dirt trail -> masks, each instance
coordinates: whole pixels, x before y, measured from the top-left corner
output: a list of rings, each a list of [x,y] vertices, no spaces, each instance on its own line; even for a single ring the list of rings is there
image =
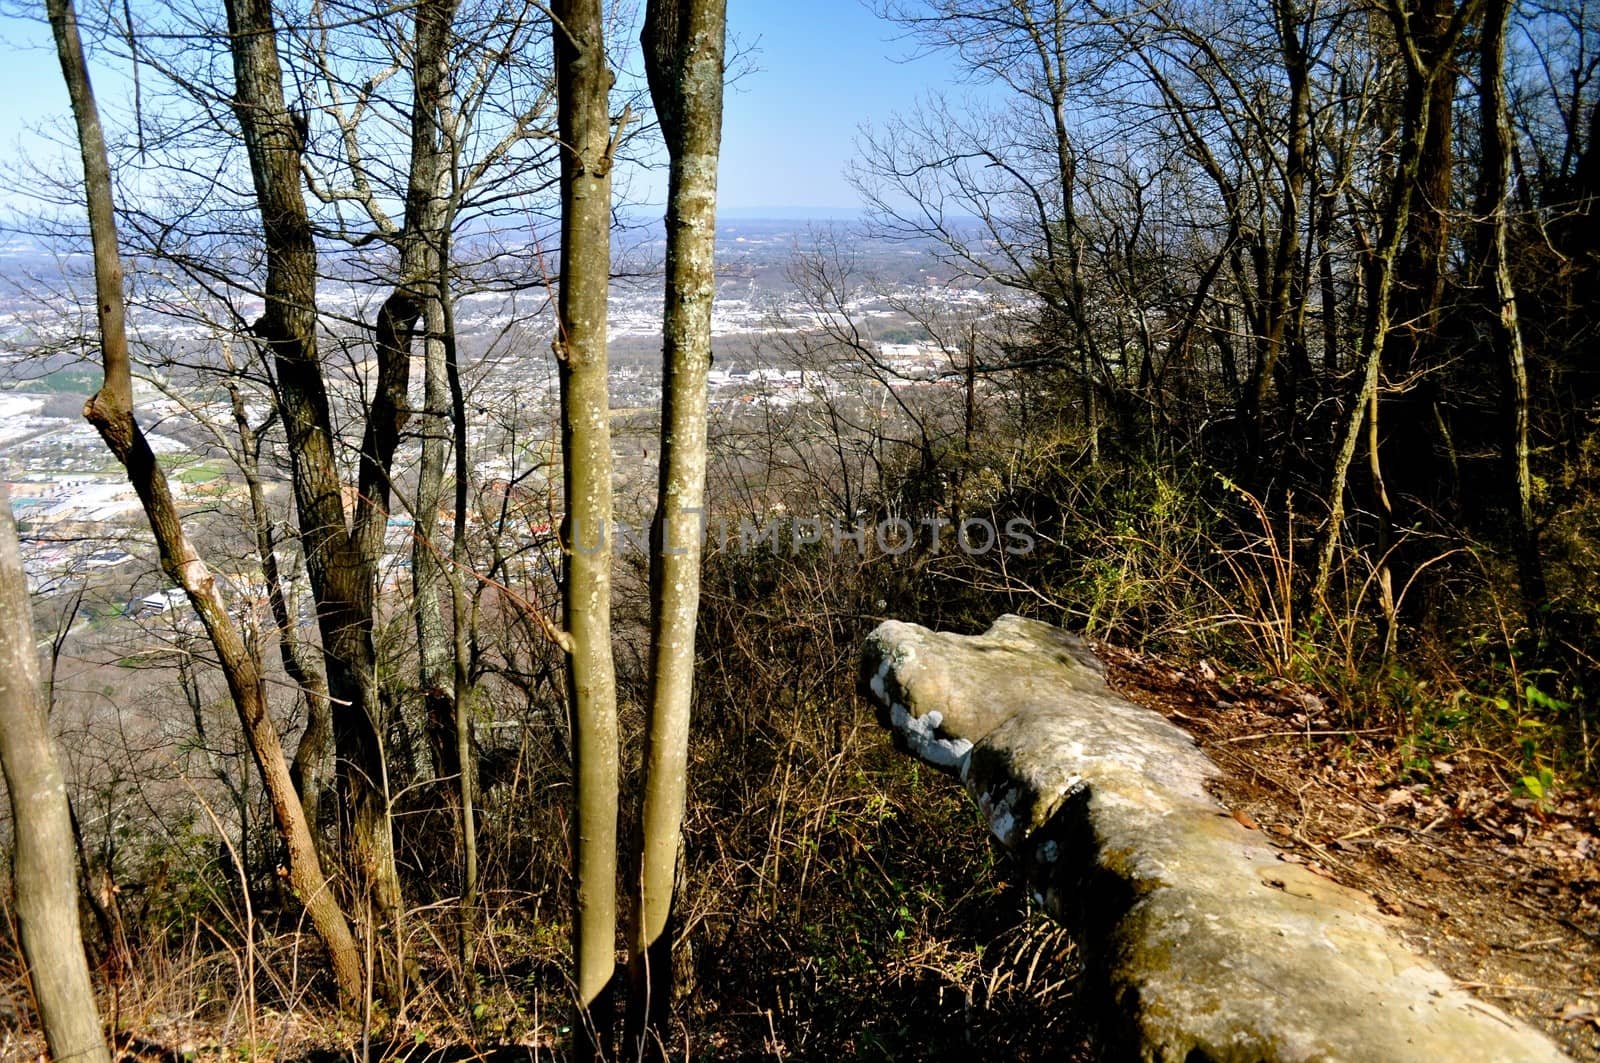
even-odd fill
[[[1397,918],[1402,936],[1467,988],[1549,1033],[1577,1060],[1600,1060],[1600,794],[1561,794],[1544,806],[1514,795],[1508,771],[1488,752],[1460,751],[1403,776],[1394,771],[1396,735],[1384,730],[1345,730],[1317,695],[1294,686],[1222,676],[1203,663],[1187,669],[1112,646],[1097,645],[1118,691],[1190,731],[1226,774],[1216,794],[1245,826],[1265,832],[1289,859],[1374,896],[1383,910]]]

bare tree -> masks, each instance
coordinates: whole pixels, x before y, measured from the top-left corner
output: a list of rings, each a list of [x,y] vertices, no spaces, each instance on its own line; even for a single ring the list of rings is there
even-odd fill
[[[1406,177],[1411,184],[1406,232],[1394,270],[1391,337],[1383,348],[1379,397],[1382,425],[1372,430],[1379,443],[1384,479],[1389,486],[1380,505],[1385,524],[1411,525],[1444,495],[1447,478],[1441,475],[1439,417],[1441,373],[1440,327],[1444,312],[1454,216],[1453,175],[1456,162],[1455,108],[1459,70],[1458,53],[1467,28],[1478,23],[1482,0],[1390,0],[1384,6],[1404,60],[1400,136],[1419,143]]]
[[[561,0],[552,6],[561,153],[561,263],[555,346],[561,388],[565,518],[563,581],[569,696],[577,786],[573,830],[575,913],[573,932],[579,1026],[574,1036],[579,1058],[608,1058],[612,1019],[612,983],[615,967],[618,791],[618,733],[615,671],[611,640],[611,543],[613,496],[607,356],[607,312],[610,263],[611,179],[617,143],[608,107],[613,75],[607,61],[601,0]]]
[[[50,1054],[55,1060],[110,1063],[79,926],[77,850],[64,781],[40,695],[38,652],[9,494],[0,485],[0,761],[8,791],[15,840],[12,875],[22,950]]]
[[[308,572],[317,598],[333,715],[338,778],[358,892],[370,896],[384,926],[397,927],[403,910],[389,812],[389,786],[382,740],[384,719],[372,631],[375,590],[369,535],[370,511],[359,508],[354,532],[346,517],[327,387],[318,351],[315,239],[300,182],[300,160],[305,142],[304,122],[286,103],[271,0],[230,0],[227,7],[235,84],[234,111],[244,135],[264,235],[267,264],[264,311],[254,330],[273,353],[279,406],[293,464],[292,478]],[[386,950],[384,986],[390,997],[398,998],[404,981],[395,956]],[[393,453],[363,451],[363,486],[387,475],[387,468],[373,468]],[[385,379],[379,387],[393,402],[392,383]],[[370,430],[385,441],[392,426]]]
[[[1523,601],[1530,621],[1535,618],[1545,590],[1532,504],[1532,487],[1529,463],[1529,384],[1515,288],[1507,258],[1507,240],[1512,151],[1505,93],[1505,51],[1512,6],[1510,0],[1487,0],[1479,48],[1479,118],[1482,159],[1476,213],[1478,217],[1479,280],[1490,326],[1494,356],[1500,374],[1502,414],[1501,445]]]
[[[359,999],[363,982],[356,945],[344,915],[325,878],[268,707],[259,668],[229,612],[221,588],[184,531],[168,481],[134,415],[131,364],[125,326],[122,268],[117,242],[111,172],[71,0],[51,0],[51,23],[78,128],[92,241],[104,380],[100,389],[85,406],[85,414],[123,466],[142,503],[159,550],[163,571],[184,591],[206,629],[221,666],[252,753],[268,791],[279,835],[286,848],[291,880],[329,954],[342,1003],[350,1007]]]
[[[1455,8],[1440,38],[1430,27],[1426,46],[1418,42],[1405,0],[1391,0],[1388,11],[1408,75],[1397,161],[1378,239],[1367,271],[1368,295],[1362,340],[1360,376],[1335,457],[1328,494],[1329,521],[1319,553],[1312,597],[1322,599],[1331,578],[1334,556],[1344,531],[1348,477],[1365,425],[1373,484],[1385,529],[1392,524],[1393,511],[1383,484],[1379,447],[1379,385],[1383,360],[1393,324],[1393,303],[1396,275],[1427,150],[1429,125],[1434,113],[1434,82],[1447,78],[1455,46],[1475,13],[1474,2]],[[1393,639],[1394,599],[1387,558],[1388,543],[1379,541],[1379,576],[1386,617],[1386,644]]]
[[[720,147],[726,28],[726,0],[649,0],[641,38],[652,97],[670,157],[668,200],[661,427],[657,508],[653,525],[650,578],[652,611],[648,717],[645,741],[638,894],[630,953],[631,987],[627,1045],[649,1059],[665,1059],[664,1032],[673,992],[673,918],[687,781],[688,740],[693,690],[707,456],[707,378],[711,362],[711,319],[715,292],[716,188]]]

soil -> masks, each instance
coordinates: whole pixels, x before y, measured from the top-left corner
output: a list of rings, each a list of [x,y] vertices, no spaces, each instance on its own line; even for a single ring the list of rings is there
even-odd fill
[[[1186,668],[1112,646],[1098,645],[1116,690],[1188,730],[1224,772],[1215,794],[1244,826],[1262,831],[1291,859],[1374,897],[1405,940],[1469,990],[1548,1033],[1576,1060],[1600,1060],[1600,793],[1556,793],[1539,802],[1519,794],[1516,775],[1489,750],[1463,750],[1427,759],[1400,757],[1402,736],[1389,729],[1342,729],[1321,697],[1292,683],[1221,675],[1205,661]]]

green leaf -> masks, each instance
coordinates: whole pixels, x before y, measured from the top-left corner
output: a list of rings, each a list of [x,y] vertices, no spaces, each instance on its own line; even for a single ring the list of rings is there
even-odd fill
[[[1570,709],[1570,703],[1556,698],[1544,692],[1531,682],[1526,685],[1525,694],[1526,701],[1531,707],[1558,712]]]

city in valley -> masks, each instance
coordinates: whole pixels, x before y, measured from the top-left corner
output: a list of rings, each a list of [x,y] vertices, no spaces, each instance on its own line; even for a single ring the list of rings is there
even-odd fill
[[[848,403],[879,417],[892,417],[891,391],[960,404],[966,364],[965,338],[973,322],[1002,312],[999,297],[942,269],[927,247],[818,229],[805,222],[751,219],[721,222],[709,394],[715,432],[728,439],[744,424],[805,436],[808,407]],[[76,302],[88,288],[86,255],[61,256],[15,236],[0,252],[0,466],[22,534],[29,588],[67,613],[66,624],[108,626],[160,616],[190,627],[183,596],[160,574],[138,499],[113,456],[82,416],[83,403],[99,384],[91,317]],[[249,322],[260,310],[260,299],[245,295],[224,304],[151,276],[138,287],[131,318],[138,349],[137,413],[178,500],[220,559],[212,563],[237,596],[260,596],[251,539],[240,528],[246,492],[236,461],[240,443],[226,381],[244,382],[246,419],[269,441],[260,464],[280,519],[288,515],[287,458],[273,434],[270,399],[250,358]],[[455,319],[468,411],[472,498],[514,499],[529,512],[526,534],[549,533],[559,492],[549,490],[560,464],[556,371],[550,347],[551,311],[541,263],[527,265],[528,283],[518,283],[500,254],[491,279],[456,296]],[[610,374],[620,519],[643,525],[645,497],[653,490],[660,380],[660,317],[659,240],[634,241],[623,253],[610,301]],[[384,293],[334,278],[319,290],[319,309],[330,326],[321,343],[345,390],[333,397],[351,424],[359,416],[372,378],[370,322]],[[392,581],[409,567],[413,518],[402,481],[390,516],[384,570]],[[415,466],[423,417],[414,408],[409,442],[395,464],[403,478]],[[411,373],[413,406],[421,406],[422,357]]]

